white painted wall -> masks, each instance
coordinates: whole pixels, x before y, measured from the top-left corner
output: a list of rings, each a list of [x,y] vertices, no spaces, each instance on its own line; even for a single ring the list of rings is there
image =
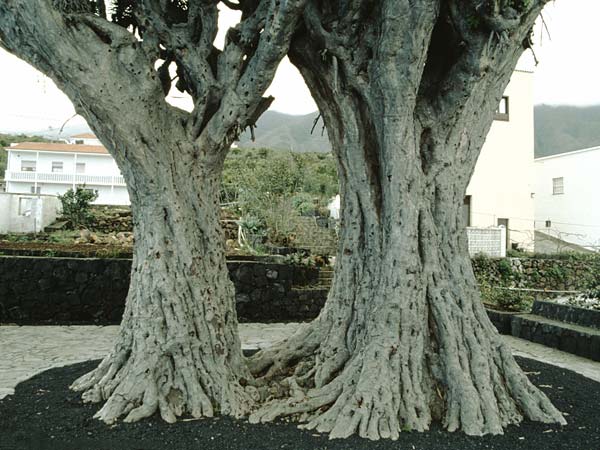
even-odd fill
[[[25,195],[6,193],[0,193],[0,233],[22,233],[41,232],[47,226],[56,220],[60,205],[59,201],[55,196],[33,195]]]
[[[108,154],[98,154],[46,151],[12,150],[8,148],[8,161],[6,175],[6,191],[14,193],[30,193],[36,183],[29,181],[15,181],[10,174],[14,172],[21,173],[22,161],[36,161],[36,172],[40,178],[44,174],[66,174],[68,182],[52,181],[38,181],[36,186],[40,188],[39,194],[52,195],[63,194],[69,189],[84,182],[87,187],[98,191],[99,197],[94,203],[98,204],[125,205],[130,205],[128,193],[125,185],[110,185],[113,176],[121,180],[121,174],[113,158]],[[87,178],[80,177],[79,181],[74,183],[73,175],[76,174],[76,166],[79,162],[85,164],[84,172],[77,175],[83,175]],[[63,162],[63,172],[52,172],[52,162]],[[110,177],[101,181],[92,177]],[[34,177],[32,172],[27,173]]]
[[[89,137],[84,138],[70,137],[66,139],[67,143],[77,145],[78,140],[80,144],[87,145],[92,145],[101,146],[102,144],[98,138],[87,138]]]
[[[484,228],[497,226],[499,217],[509,219],[508,239],[526,250],[533,250],[534,234],[534,200],[532,196],[534,175],[533,75],[529,72],[515,71],[505,92],[509,99],[509,121],[495,120],[484,144],[466,194],[471,196],[471,226]]]
[[[108,154],[96,154],[65,152],[38,152],[26,150],[12,150],[8,149],[8,163],[7,170],[21,171],[21,160],[37,161],[37,172],[52,172],[52,162],[63,162],[63,173],[75,173],[75,163],[85,163],[85,174],[102,175],[110,175],[121,176],[120,172],[113,158]]]
[[[535,209],[536,229],[566,241],[595,250],[600,250],[600,211],[598,198],[600,194],[600,147],[587,149],[535,159]],[[553,178],[563,178],[564,188],[564,194],[553,194]],[[546,220],[552,221],[550,227],[546,227]]]

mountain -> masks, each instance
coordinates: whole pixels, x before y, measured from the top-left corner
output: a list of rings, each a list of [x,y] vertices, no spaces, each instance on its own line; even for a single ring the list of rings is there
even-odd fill
[[[52,128],[50,127],[44,130],[28,133],[31,135],[43,137],[48,139],[57,140],[64,139],[71,136],[84,133],[93,133],[87,124],[78,124],[76,125],[65,125],[61,132],[60,128]]]
[[[323,131],[323,122],[320,118],[311,135],[314,122],[318,115],[317,111],[306,115],[290,115],[268,110],[259,119],[254,131],[255,141],[251,142],[251,133],[247,130],[241,135],[238,143],[239,147],[269,148],[291,150],[295,152],[327,152],[331,150],[326,131]]]
[[[538,105],[534,108],[535,136],[535,157],[540,157],[597,146],[600,146],[600,105],[586,107]],[[317,112],[304,115],[291,115],[268,110],[259,118],[255,131],[255,141],[252,143],[250,131],[246,130],[240,137],[238,147],[266,148],[291,150],[297,152],[327,152],[331,150],[326,131],[322,131],[323,122],[320,118],[311,135],[314,121],[318,116]],[[47,129],[33,134],[51,139],[61,138],[91,131],[85,124],[67,124],[61,132],[57,129]]]
[[[534,110],[535,134],[535,158],[597,146],[600,146],[600,105],[585,107],[537,105]]]

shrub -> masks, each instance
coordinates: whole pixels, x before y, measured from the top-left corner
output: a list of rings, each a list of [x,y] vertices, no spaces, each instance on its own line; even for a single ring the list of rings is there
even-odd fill
[[[492,304],[503,310],[512,311],[524,311],[530,309],[534,299],[532,295],[526,291],[522,291],[515,289],[504,288],[504,289],[492,286],[489,284],[484,282],[480,284],[480,289],[482,300],[487,303]]]
[[[94,190],[88,189],[84,187],[77,187],[76,190],[70,189],[63,195],[58,196],[62,206],[62,215],[63,219],[67,220],[73,228],[86,227],[90,226],[93,222],[94,218],[90,206],[92,202],[98,198],[98,192]]]

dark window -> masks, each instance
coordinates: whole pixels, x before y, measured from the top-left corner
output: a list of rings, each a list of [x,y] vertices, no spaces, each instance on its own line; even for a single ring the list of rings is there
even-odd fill
[[[553,191],[553,195],[559,195],[564,194],[564,180],[563,176],[558,178],[553,178],[552,181]]]
[[[463,205],[462,209],[463,213],[464,222],[467,226],[471,226],[471,197],[472,196],[468,195],[464,197]]]

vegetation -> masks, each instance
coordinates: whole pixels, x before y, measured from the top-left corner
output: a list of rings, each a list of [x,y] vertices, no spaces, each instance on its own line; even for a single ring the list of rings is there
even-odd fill
[[[72,228],[77,228],[86,227],[92,224],[94,219],[91,209],[91,203],[98,198],[98,192],[84,187],[77,187],[76,190],[70,189],[63,195],[58,195],[62,208],[62,217],[69,222]]]
[[[338,191],[338,183],[335,162],[331,154],[317,153],[296,153],[288,151],[277,151],[264,148],[256,149],[238,149],[232,150],[225,162],[221,192],[221,201],[238,216],[242,217],[241,226],[251,235],[263,235],[274,245],[289,245],[297,227],[298,217],[302,215],[321,216],[328,216],[327,203]]]
[[[501,287],[489,284],[486,280],[480,283],[480,290],[483,302],[494,305],[503,310],[510,311],[522,311],[529,310],[533,304],[534,298],[531,293],[512,288]]]

